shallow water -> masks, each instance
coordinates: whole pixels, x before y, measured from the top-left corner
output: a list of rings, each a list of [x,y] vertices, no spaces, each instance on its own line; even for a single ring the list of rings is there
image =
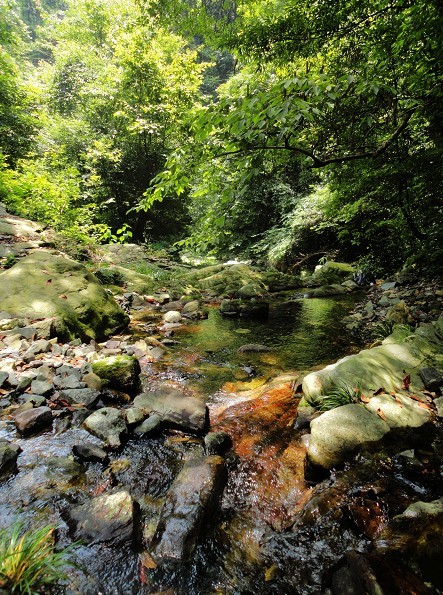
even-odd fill
[[[331,362],[358,348],[340,321],[359,297],[355,294],[344,297],[273,302],[268,319],[260,320],[223,318],[216,308],[211,308],[208,319],[186,327],[173,336],[180,343],[171,349],[164,361],[148,364],[144,370],[146,383],[159,382],[180,387],[208,401],[214,428],[227,430],[234,439],[234,450],[227,460],[229,479],[222,499],[220,513],[206,528],[190,563],[154,569],[143,568],[140,553],[154,531],[166,493],[186,460],[204,455],[203,439],[167,431],[159,436],[129,441],[119,453],[111,453],[107,470],[95,463],[82,472],[69,468],[69,462],[52,460],[67,457],[75,443],[97,441],[84,430],[74,427],[57,435],[56,429],[25,440],[18,437],[12,424],[0,422],[0,436],[17,442],[25,449],[19,458],[19,473],[0,485],[1,526],[8,526],[16,515],[33,522],[53,522],[57,524],[60,543],[65,545],[73,541],[66,514],[70,507],[114,487],[127,488],[140,507],[143,531],[136,543],[113,548],[102,544],[77,546],[72,554],[80,568],[70,571],[70,579],[60,591],[65,594],[106,595],[157,593],[196,595],[214,593],[236,594],[259,593],[312,594],[323,593],[328,572],[348,549],[367,550],[370,542],[363,529],[365,518],[356,506],[349,508],[349,497],[366,499],[368,493],[396,494],[398,510],[389,502],[391,510],[397,513],[405,508],[409,498],[420,490],[432,497],[421,477],[413,478],[418,487],[411,487],[409,478],[388,465],[372,465],[369,459],[360,461],[358,468],[335,485],[333,481],[313,488],[305,479],[304,449],[299,441],[303,432],[293,430],[298,402],[289,381],[251,403],[241,393],[284,371],[301,371]],[[238,348],[247,343],[265,344],[271,351],[263,353],[238,353]]]

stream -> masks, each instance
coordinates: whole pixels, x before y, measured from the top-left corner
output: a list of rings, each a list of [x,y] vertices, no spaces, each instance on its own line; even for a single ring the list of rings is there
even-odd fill
[[[361,296],[353,294],[341,298],[299,299],[272,302],[268,319],[222,318],[217,308],[211,308],[207,319],[181,327],[172,337],[177,342],[159,362],[146,362],[142,369],[144,390],[159,383],[181,388],[205,400],[210,410],[211,429],[226,431],[233,439],[233,448],[226,456],[228,479],[219,511],[204,530],[190,562],[158,567],[143,555],[144,545],[152,538],[166,494],[185,462],[205,454],[203,439],[172,430],[153,436],[129,440],[119,452],[112,452],[106,470],[98,463],[88,464],[86,474],[80,473],[70,457],[74,443],[99,442],[77,424],[24,439],[18,436],[12,423],[0,421],[0,436],[23,446],[18,473],[0,485],[0,513],[4,525],[18,516],[57,523],[60,545],[73,543],[66,512],[72,506],[117,485],[125,487],[137,502],[141,529],[134,543],[113,547],[98,543],[76,545],[72,554],[79,568],[69,570],[70,580],[59,593],[89,595],[133,595],[147,593],[166,593],[182,595],[271,593],[280,594],[313,594],[326,592],[334,567],[347,551],[367,552],[389,516],[400,513],[413,498],[432,498],[439,489],[433,480],[431,460],[428,478],[393,463],[392,452],[363,452],[355,463],[327,477],[314,477],[307,473],[302,436],[308,432],[306,425],[297,425],[297,404],[293,391],[299,374],[326,364],[360,348],[340,322]],[[270,351],[238,353],[243,344],[264,344]],[[261,387],[278,376],[277,381],[260,394]]]

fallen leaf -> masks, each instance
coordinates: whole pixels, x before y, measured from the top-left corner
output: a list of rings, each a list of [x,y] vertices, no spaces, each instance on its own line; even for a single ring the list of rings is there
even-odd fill
[[[377,411],[377,415],[382,419],[385,421],[387,421],[387,419],[385,415],[381,409],[379,408]]]
[[[44,269],[42,269],[42,272],[45,274],[49,275],[52,274],[48,271]]]
[[[411,384],[411,379],[410,374],[406,374],[408,375],[405,375],[402,381],[402,387],[400,387],[404,390],[409,390],[410,382]]]
[[[369,403],[370,401],[370,397],[362,394],[360,396],[360,400],[364,403]]]
[[[68,299],[66,295],[64,294],[59,294],[59,295],[58,297],[62,299]]]
[[[421,402],[417,402],[418,406],[424,409],[431,411],[433,411],[433,410],[428,404]]]
[[[381,394],[386,392],[384,387],[380,387],[378,390],[373,393],[375,397],[376,396],[377,396]]]
[[[157,568],[158,565],[155,561],[147,551],[145,551],[140,555],[140,559],[141,563],[144,568],[153,569]]]
[[[419,397],[413,394],[408,394],[409,398],[413,399],[414,400],[420,402],[418,403],[423,403],[423,400]]]

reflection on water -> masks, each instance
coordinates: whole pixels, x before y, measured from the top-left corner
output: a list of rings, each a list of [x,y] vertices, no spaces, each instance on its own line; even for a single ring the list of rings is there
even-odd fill
[[[208,319],[178,331],[175,336],[180,340],[180,345],[174,353],[174,367],[187,373],[189,380],[197,385],[205,395],[216,393],[225,382],[240,381],[246,383],[251,381],[251,377],[263,377],[263,381],[283,371],[293,370],[302,371],[317,365],[329,363],[350,352],[356,347],[355,340],[341,321],[359,297],[358,293],[336,298],[324,298],[302,299],[283,303],[275,302],[271,304],[268,319],[233,318],[223,317],[217,308],[211,308]],[[252,353],[254,352],[238,353],[238,349],[246,344],[262,344],[269,348],[270,352]],[[228,388],[244,390],[255,387],[246,385]]]

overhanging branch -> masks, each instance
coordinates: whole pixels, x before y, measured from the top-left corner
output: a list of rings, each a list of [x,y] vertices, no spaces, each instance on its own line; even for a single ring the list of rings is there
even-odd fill
[[[215,159],[238,154],[245,154],[260,151],[278,151],[280,150],[294,152],[304,155],[313,161],[312,167],[317,168],[324,167],[330,164],[372,158],[376,158],[383,154],[399,137],[406,128],[412,116],[416,110],[409,112],[389,138],[387,139],[375,150],[336,156],[326,157],[321,157],[315,154],[315,152],[298,146],[290,145],[287,141],[282,145],[256,145],[225,152],[216,155]]]

